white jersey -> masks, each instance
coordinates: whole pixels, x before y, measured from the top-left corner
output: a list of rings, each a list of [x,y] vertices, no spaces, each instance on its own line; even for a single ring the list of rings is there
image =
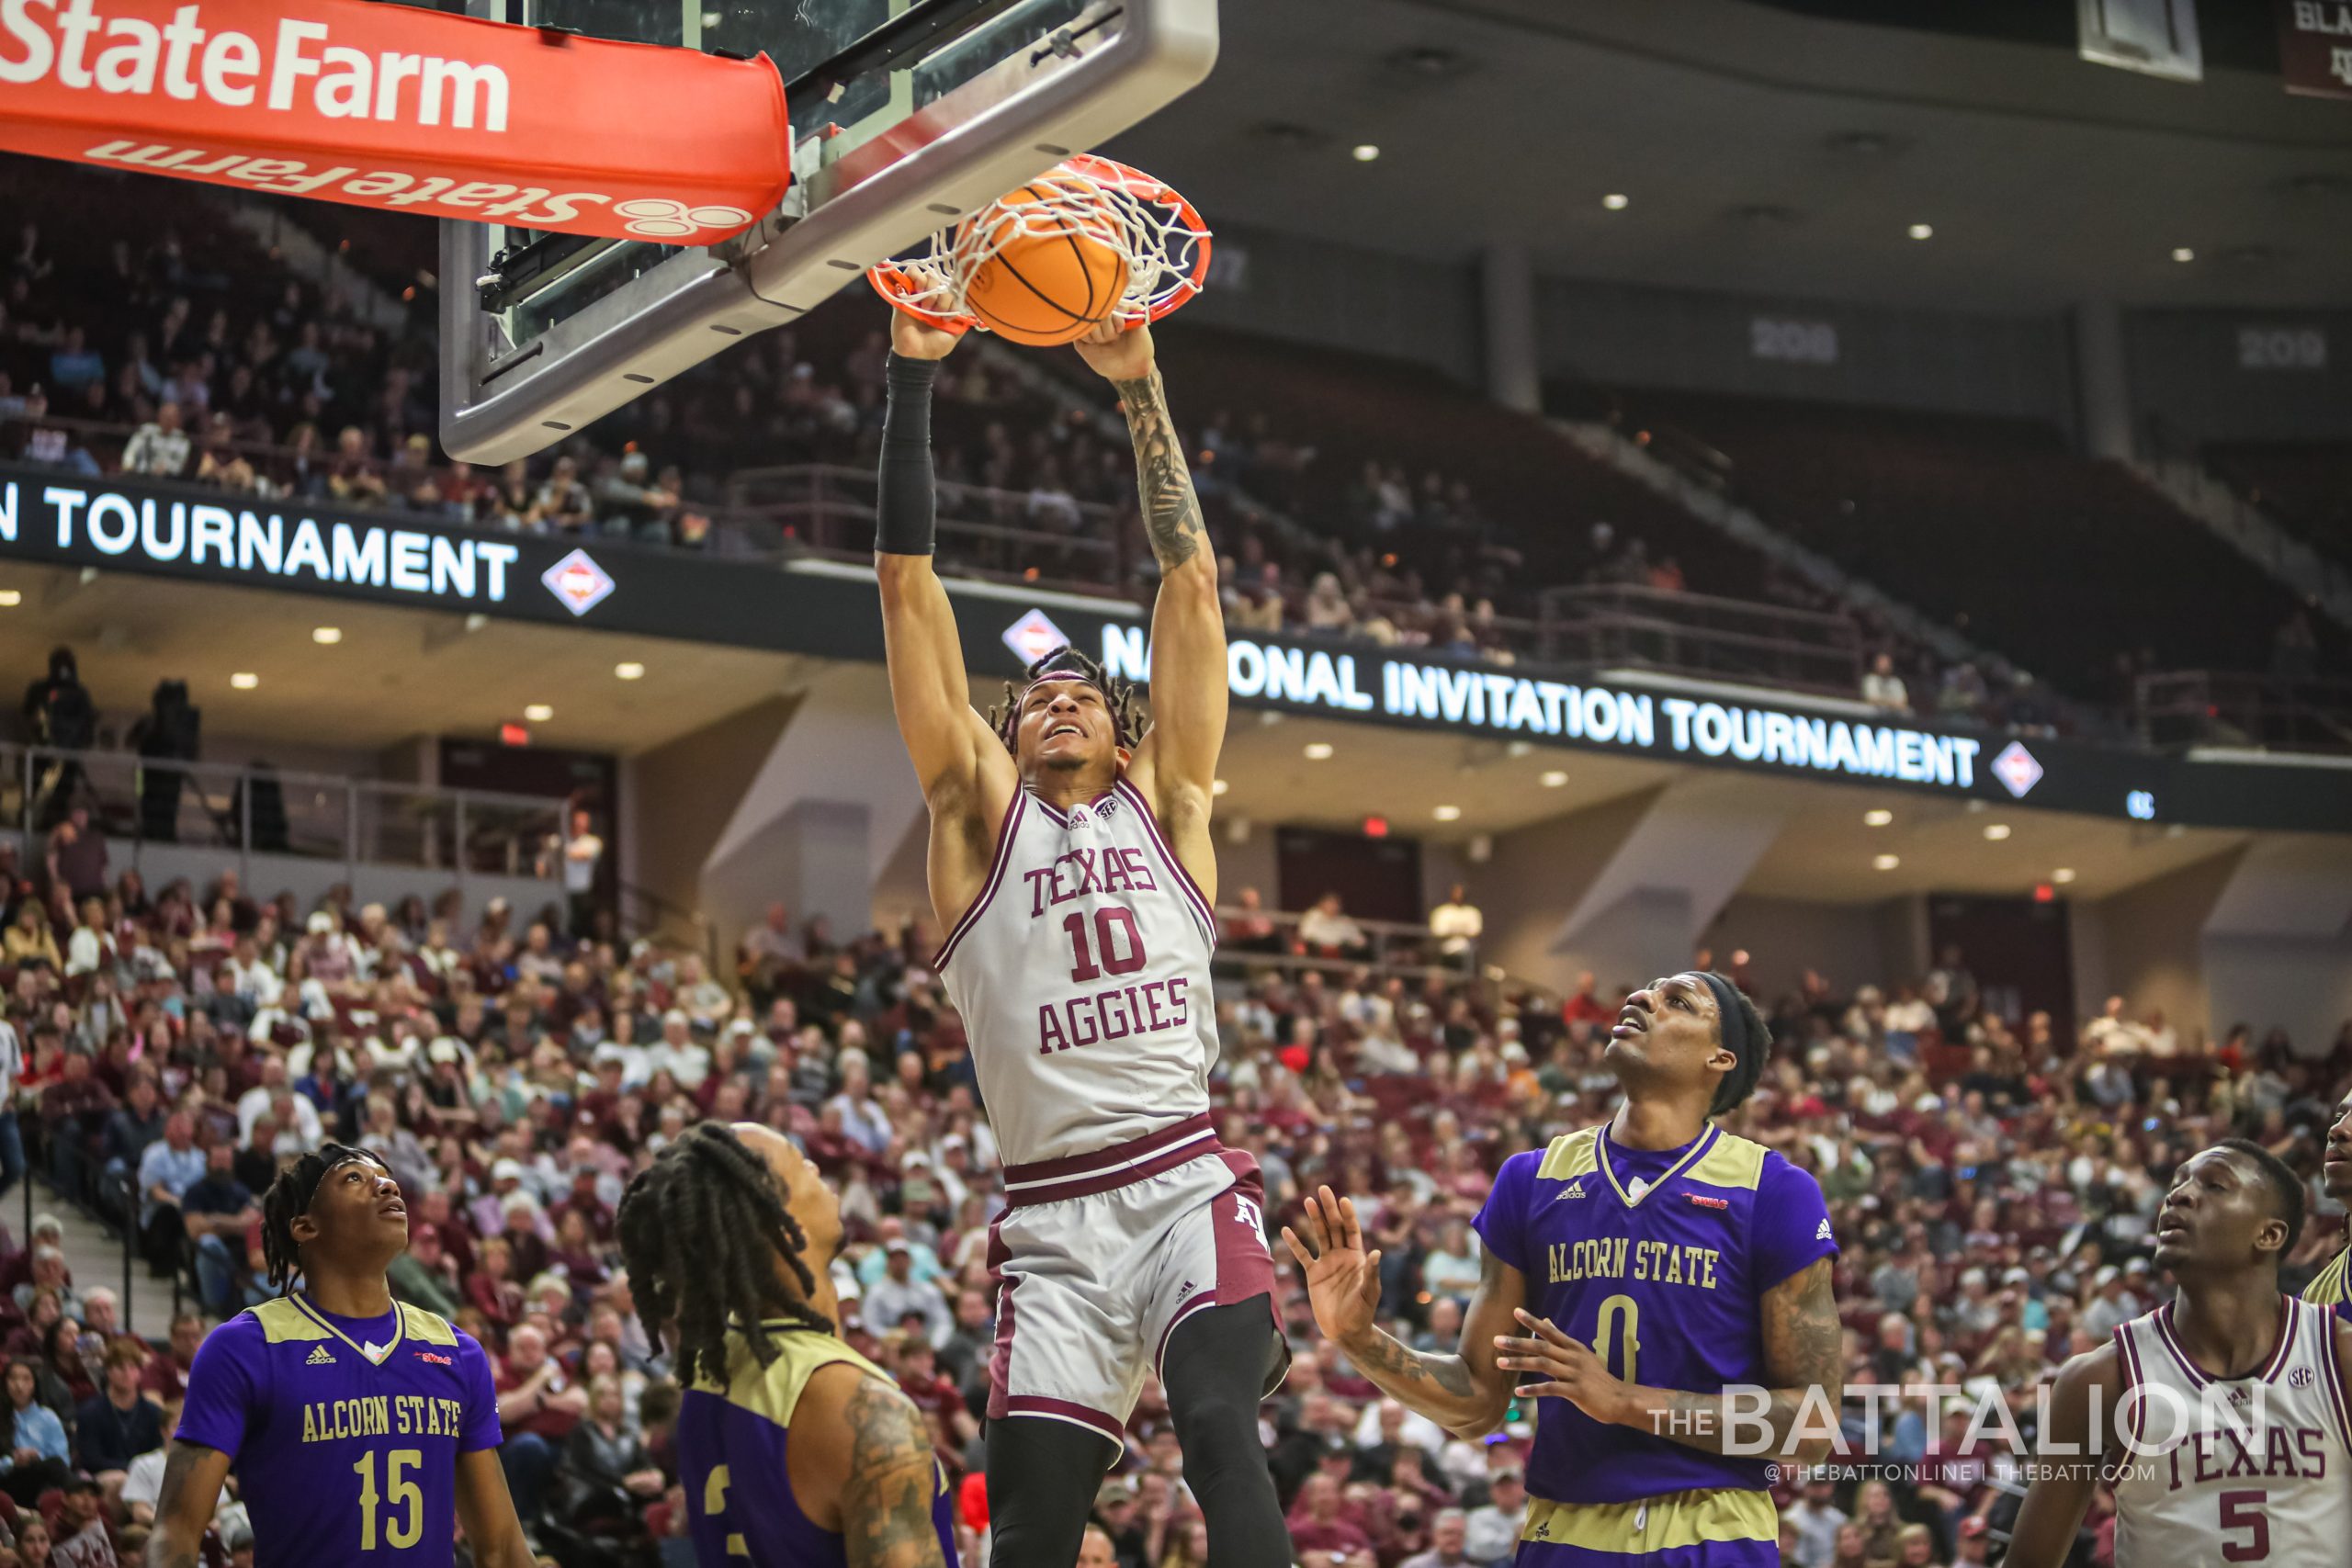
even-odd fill
[[[2232,1380],[2212,1379],[2188,1360],[2173,1329],[2171,1304],[2117,1326],[2114,1333],[2128,1383],[2117,1416],[2115,1568],[2231,1568],[2240,1563],[2315,1564],[2344,1562],[2352,1543],[2352,1422],[2335,1352],[2333,1312],[2285,1296],[2278,1349],[2260,1373]],[[2239,1412],[2243,1431],[2223,1412]]]
[[[1141,795],[1123,776],[1111,792],[1063,814],[1024,787],[1017,792],[1001,829],[996,856],[982,891],[945,940],[934,966],[965,1023],[990,1124],[1008,1167],[1056,1160],[1133,1141],[1210,1110],[1206,1083],[1219,1050],[1209,966],[1216,930],[1212,908],[1169,847]]]

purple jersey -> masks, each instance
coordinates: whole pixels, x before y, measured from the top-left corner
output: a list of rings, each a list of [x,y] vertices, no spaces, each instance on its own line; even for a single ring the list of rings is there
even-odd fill
[[[1763,1293],[1836,1248],[1822,1192],[1813,1179],[1774,1152],[1712,1126],[1690,1145],[1669,1153],[1626,1150],[1595,1127],[1507,1160],[1475,1224],[1487,1247],[1525,1278],[1529,1309],[1597,1351],[1613,1376],[1648,1387],[1704,1392],[1766,1383],[1758,1302]],[[1562,1398],[1537,1401],[1537,1431],[1525,1481],[1537,1504],[1618,1504],[1679,1492],[1731,1488],[1761,1492],[1768,1484],[1765,1460],[1711,1455],[1648,1432],[1600,1425]]]
[[[419,1568],[447,1568],[453,1562],[457,1455],[497,1447],[502,1440],[492,1371],[478,1342],[430,1312],[403,1303],[377,1319],[331,1315],[295,1294],[242,1312],[206,1337],[192,1365],[177,1438],[230,1454],[254,1534],[255,1568],[292,1568],[330,1562]]]
[[[724,1382],[700,1376],[683,1394],[676,1430],[677,1455],[696,1560],[703,1564],[745,1563],[750,1568],[845,1568],[848,1559],[842,1536],[817,1526],[803,1510],[791,1484],[787,1461],[797,1404],[811,1375],[823,1367],[844,1362],[895,1388],[888,1375],[838,1338],[780,1322],[770,1325],[776,1356],[763,1368],[739,1331],[730,1328],[726,1338],[730,1374]],[[934,1489],[931,1510],[945,1568],[957,1568],[952,1503],[944,1471],[934,1460]]]

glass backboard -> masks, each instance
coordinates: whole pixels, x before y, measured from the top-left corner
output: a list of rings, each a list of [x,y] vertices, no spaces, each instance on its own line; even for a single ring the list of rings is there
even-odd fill
[[[472,16],[605,37],[772,59],[786,78],[795,180],[782,205],[741,236],[707,250],[588,238],[453,220],[442,225],[442,444],[452,457],[500,464],[540,449],[747,335],[791,321],[888,257],[1151,114],[1205,77],[1216,56],[1216,0],[463,0]]]

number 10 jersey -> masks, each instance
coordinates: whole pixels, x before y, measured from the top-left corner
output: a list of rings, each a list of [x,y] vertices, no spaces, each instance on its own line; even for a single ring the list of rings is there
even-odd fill
[[[1219,1051],[1209,968],[1216,933],[1213,909],[1172,852],[1140,793],[1123,777],[1110,792],[1062,813],[1023,786],[1007,811],[987,882],[942,947],[934,966],[964,1021],[992,1130],[1008,1166],[1034,1165],[1130,1143],[1209,1111],[1207,1080]]]

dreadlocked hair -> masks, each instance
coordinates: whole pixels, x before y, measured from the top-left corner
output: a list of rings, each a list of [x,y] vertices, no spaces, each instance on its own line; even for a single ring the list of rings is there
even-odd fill
[[[359,1159],[389,1168],[381,1157],[366,1147],[326,1142],[316,1150],[304,1153],[281,1170],[266,1193],[263,1202],[263,1250],[269,1283],[285,1295],[301,1270],[298,1244],[292,1233],[293,1222],[307,1212],[318,1186],[331,1169]]]
[[[704,1121],[676,1137],[628,1185],[617,1212],[617,1232],[625,1264],[643,1320],[650,1325],[674,1324],[681,1381],[691,1383],[699,1375],[722,1384],[728,1378],[727,1332],[730,1323],[741,1332],[753,1357],[764,1367],[778,1355],[767,1325],[781,1318],[789,1327],[831,1335],[834,1325],[806,1303],[817,1284],[805,1257],[808,1242],[766,1163],[722,1123]],[[773,1265],[779,1258],[788,1266],[803,1294],[796,1300]]]
[[[1026,667],[1022,683],[1004,682],[1002,702],[989,712],[989,722],[1009,751],[1014,750],[1022,702],[1030,688],[1046,676],[1076,676],[1095,686],[1102,694],[1114,726],[1114,739],[1117,746],[1132,748],[1149,725],[1141,694],[1131,682],[1108,676],[1098,664],[1075,649],[1065,645]]]

